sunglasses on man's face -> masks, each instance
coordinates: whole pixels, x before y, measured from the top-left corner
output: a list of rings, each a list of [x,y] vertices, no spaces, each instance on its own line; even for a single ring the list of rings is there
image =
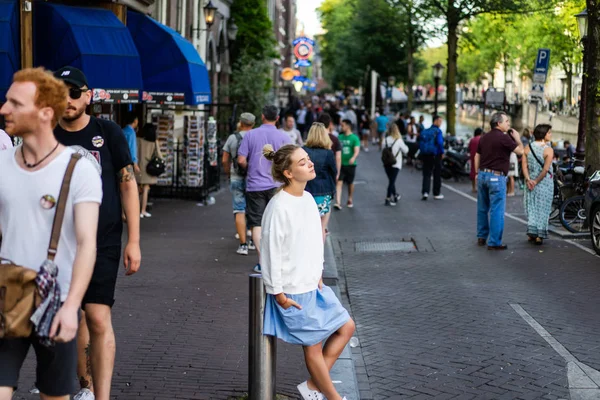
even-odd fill
[[[88,91],[90,89],[84,88],[78,88],[72,87],[70,88],[69,89],[69,97],[74,100],[80,99],[83,93]]]

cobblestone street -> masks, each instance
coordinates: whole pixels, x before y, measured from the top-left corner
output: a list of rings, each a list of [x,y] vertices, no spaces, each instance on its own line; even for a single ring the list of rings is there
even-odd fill
[[[597,258],[554,236],[540,249],[527,243],[523,224],[507,218],[504,236],[509,251],[493,252],[477,247],[475,232],[476,204],[443,187],[444,200],[420,201],[420,173],[409,167],[400,172],[397,186],[403,197],[396,207],[383,207],[386,180],[377,151],[360,155],[354,209],[345,208],[333,217],[331,227],[338,267],[344,271],[352,312],[356,320],[360,349],[354,348],[362,399],[432,398],[483,399],[550,399],[569,398],[566,363],[512,308],[510,304],[519,304],[578,359],[596,369],[600,366],[598,330],[600,312],[591,300],[597,293],[597,283],[600,278]],[[414,240],[417,252],[359,252],[357,244],[397,242]],[[470,182],[449,183],[463,193],[470,190]],[[521,198],[510,199],[508,210],[518,211]]]

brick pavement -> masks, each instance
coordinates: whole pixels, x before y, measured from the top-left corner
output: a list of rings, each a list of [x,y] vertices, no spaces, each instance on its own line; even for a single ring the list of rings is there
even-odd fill
[[[229,192],[225,190],[215,196],[217,201],[214,206],[198,207],[192,202],[169,200],[154,200],[152,218],[142,220],[142,269],[133,277],[119,276],[114,312],[114,323],[117,336],[117,354],[113,385],[112,398],[122,400],[134,398],[149,399],[227,399],[231,396],[242,396],[247,389],[248,274],[256,261],[255,251],[248,258],[234,253],[237,248]],[[278,342],[277,392],[297,399],[296,385],[307,378],[301,348]],[[25,393],[34,380],[31,353],[20,379],[21,388],[14,399],[33,399],[38,397]]]
[[[509,303],[519,303],[581,361],[597,369],[600,365],[599,345],[600,311],[594,304],[600,275],[598,259],[554,237],[541,248],[526,243],[525,225],[506,219],[505,236],[509,251],[491,252],[475,245],[476,204],[443,188],[446,199],[420,201],[420,174],[412,169],[401,170],[397,186],[403,197],[395,208],[382,206],[387,182],[380,160],[380,153],[374,151],[359,156],[358,182],[354,208],[336,212],[331,223],[332,236],[340,273],[345,274],[346,286],[352,313],[356,321],[360,347],[354,350],[362,399],[434,398],[439,399],[556,399],[569,397],[565,361],[513,311]],[[360,241],[386,242],[403,239],[415,239],[420,251],[415,253],[356,253],[355,244]]]

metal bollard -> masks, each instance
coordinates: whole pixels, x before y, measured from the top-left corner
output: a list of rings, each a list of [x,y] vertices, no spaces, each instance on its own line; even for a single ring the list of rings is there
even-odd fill
[[[275,369],[276,365],[276,340],[274,336],[263,336],[263,320],[264,316],[266,295],[261,274],[250,274],[249,279],[250,298],[249,305],[249,366],[248,374],[249,394],[249,400],[275,400],[276,396],[276,387],[275,383],[276,379]]]

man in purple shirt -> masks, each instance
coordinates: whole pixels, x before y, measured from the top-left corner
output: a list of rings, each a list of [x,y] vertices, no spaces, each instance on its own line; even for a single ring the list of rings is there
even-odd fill
[[[262,111],[262,125],[250,131],[244,136],[238,151],[238,163],[240,167],[247,168],[246,185],[246,213],[248,226],[252,231],[252,237],[260,257],[261,220],[266,207],[279,185],[273,179],[271,172],[271,163],[262,155],[263,147],[267,144],[271,144],[276,152],[282,145],[291,144],[291,140],[288,135],[278,130],[275,125],[279,117],[279,110],[277,106],[267,104]],[[254,267],[254,272],[261,272],[260,263]]]

